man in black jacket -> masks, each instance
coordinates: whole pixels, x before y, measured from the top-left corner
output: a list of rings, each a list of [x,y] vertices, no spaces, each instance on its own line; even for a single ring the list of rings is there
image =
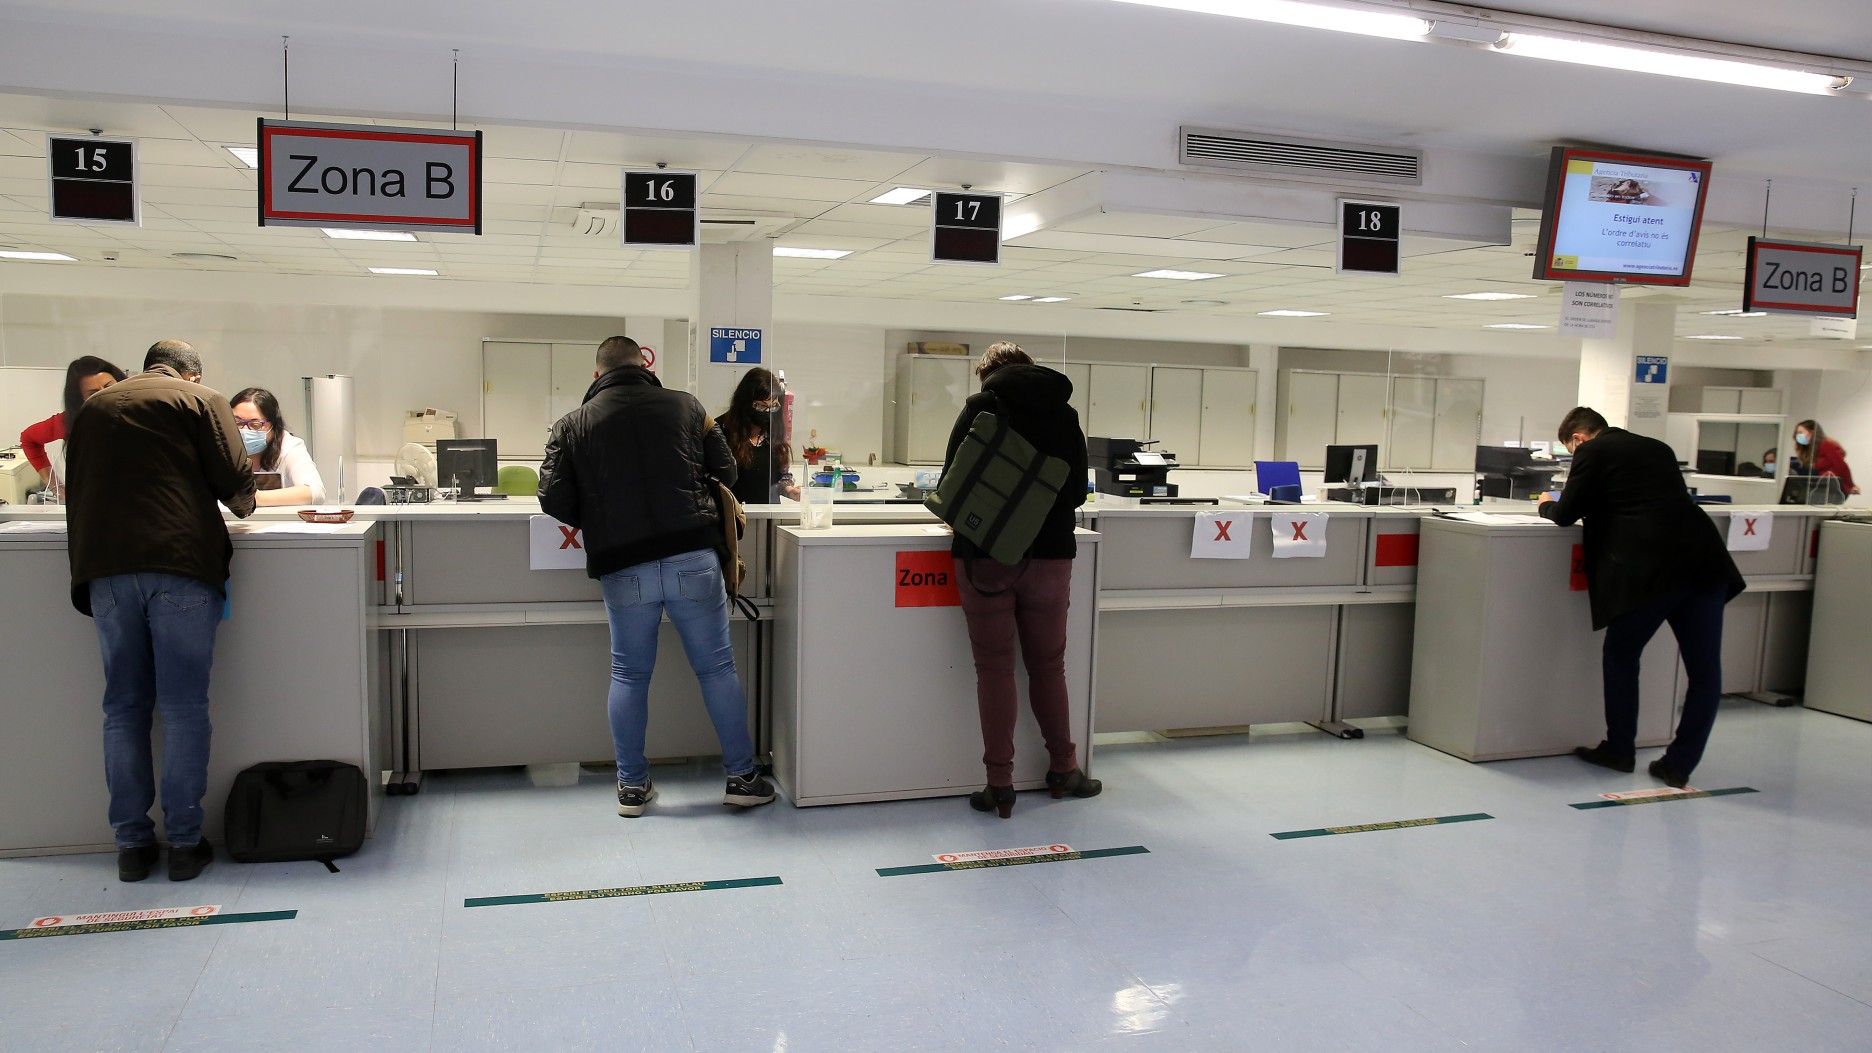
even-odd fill
[[[1724,607],[1745,585],[1713,521],[1689,496],[1672,448],[1660,441],[1611,427],[1597,411],[1579,406],[1565,415],[1557,434],[1574,458],[1561,500],[1544,504],[1540,513],[1564,527],[1584,519],[1584,558],[1594,630],[1604,629],[1603,666],[1607,736],[1598,746],[1575,749],[1580,759],[1626,773],[1634,770],[1641,654],[1660,626],[1668,621],[1677,640],[1688,678],[1685,705],[1675,738],[1663,756],[1648,767],[1652,775],[1673,786],[1684,787],[1707,745],[1721,696],[1721,643]]]
[[[736,472],[723,435],[692,394],[666,390],[646,367],[637,342],[615,335],[598,346],[595,378],[579,407],[554,424],[541,467],[540,502],[547,515],[582,531],[589,575],[602,583],[611,633],[612,679],[607,701],[617,763],[619,816],[639,817],[656,796],[644,752],[649,690],[662,618],[666,610],[681,639],[720,742],[728,782],[723,803],[749,808],[774,801],[774,788],[756,769],[745,696],[738,681],[728,627],[728,601],[717,550],[723,530],[713,493],[714,479],[732,486]]]

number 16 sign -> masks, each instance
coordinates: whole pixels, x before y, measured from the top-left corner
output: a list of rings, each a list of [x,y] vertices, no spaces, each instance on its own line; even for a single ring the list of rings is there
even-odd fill
[[[698,176],[695,172],[664,170],[623,172],[621,229],[622,243],[626,248],[693,248],[699,244]]]

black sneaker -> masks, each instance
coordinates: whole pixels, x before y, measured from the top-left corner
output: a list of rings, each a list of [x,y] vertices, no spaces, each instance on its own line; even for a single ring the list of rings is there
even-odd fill
[[[155,864],[160,857],[160,848],[154,844],[129,848],[119,848],[118,853],[118,874],[120,882],[139,882],[148,878]]]
[[[1660,759],[1652,761],[1648,767],[1649,774],[1670,786],[1680,789],[1686,788],[1690,777],[1678,773],[1666,765],[1661,757]]]
[[[203,837],[195,846],[171,846],[168,863],[168,876],[170,881],[185,881],[195,879],[214,859],[212,846],[207,838]]]
[[[641,816],[649,805],[658,795],[653,783],[647,782],[641,786],[634,786],[622,783],[618,783],[618,814],[622,817],[633,818]]]
[[[772,784],[756,770],[745,775],[728,777],[723,804],[747,808],[756,807],[773,802],[778,796]]]
[[[1574,755],[1585,762],[1624,773],[1632,773],[1635,768],[1635,757],[1630,754],[1617,754],[1607,750],[1607,744],[1602,741],[1599,745],[1592,747],[1576,747]]]

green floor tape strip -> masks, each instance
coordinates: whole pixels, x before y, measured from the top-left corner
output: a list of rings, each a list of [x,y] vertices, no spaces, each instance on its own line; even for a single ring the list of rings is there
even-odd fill
[[[1368,832],[1386,831],[1494,819],[1486,812],[1457,815],[1383,822],[1350,826],[1333,827],[1272,833],[1273,838],[1283,840]]]
[[[974,860],[951,863],[936,863],[876,869],[879,877],[904,876],[981,869],[997,867],[1049,863],[1142,854],[1148,854],[1149,850],[1142,845],[1099,849],[1094,849],[1054,854],[983,860]]]
[[[763,877],[582,890],[465,899],[464,908],[565,902],[625,897],[695,892],[782,885],[782,879],[776,875]]]
[[[0,940],[19,940],[120,932],[151,929],[187,928],[214,925],[291,920],[296,918],[297,910],[212,915],[196,918],[191,917],[159,919],[9,930],[0,930]]]
[[[1734,787],[1711,790],[1699,790],[1686,792],[1617,800],[1598,800],[1571,804],[1570,807],[1580,810],[1586,810],[1618,807],[1754,793],[1760,792],[1751,787]]]

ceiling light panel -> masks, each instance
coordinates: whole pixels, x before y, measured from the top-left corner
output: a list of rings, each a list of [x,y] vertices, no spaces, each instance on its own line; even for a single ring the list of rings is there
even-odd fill
[[[1225,276],[1218,273],[1169,269],[1158,269],[1133,274],[1132,277],[1140,278],[1187,281],[1208,280]]]
[[[376,275],[397,276],[438,276],[438,272],[432,269],[385,267],[370,267],[369,272]]]
[[[1528,33],[1510,33],[1495,48],[1507,54],[1627,71],[1810,94],[1829,94],[1851,80],[1831,74],[1806,72],[1782,67],[1677,52]]]
[[[1327,316],[1327,312],[1285,309],[1257,312],[1260,317],[1302,318],[1319,317]]]
[[[830,249],[777,246],[772,250],[775,257],[828,260],[837,260],[852,255],[852,250],[838,250]]]
[[[320,228],[326,237],[338,240],[350,240],[396,242],[414,242],[418,239],[413,233],[400,231],[347,229],[341,228]]]
[[[1542,330],[1551,328],[1551,326],[1539,324],[1515,323],[1500,323],[1486,326],[1487,329],[1500,330],[1513,330],[1517,331],[1528,330]]]
[[[1370,10],[1363,10],[1286,0],[1119,0],[1138,5],[1233,17],[1310,28],[1404,40],[1422,39],[1430,32],[1431,23],[1422,18]]]
[[[1503,301],[1533,298],[1535,294],[1499,292],[1475,292],[1460,294],[1446,294],[1443,298],[1474,301]]]
[[[929,189],[910,187],[899,187],[871,199],[869,203],[884,205],[909,205],[923,201],[929,197],[930,193]]]
[[[58,261],[75,262],[75,258],[65,254],[53,252],[14,250],[0,251],[0,259],[49,262]]]

